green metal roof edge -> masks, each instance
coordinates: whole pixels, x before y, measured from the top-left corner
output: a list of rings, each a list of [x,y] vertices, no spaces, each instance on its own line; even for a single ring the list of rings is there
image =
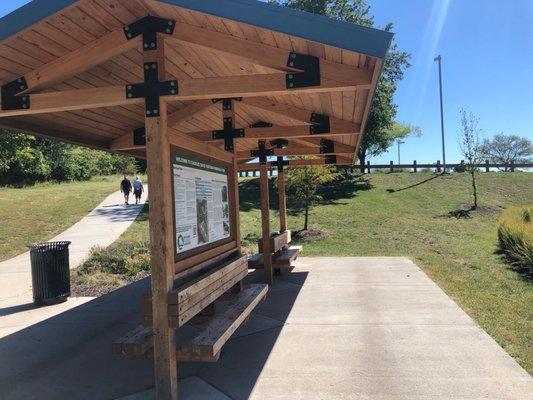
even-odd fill
[[[157,0],[161,2],[259,27],[348,50],[384,59],[390,45],[393,33],[336,20],[322,16],[254,0]],[[34,0],[0,19],[0,42],[75,3],[80,0]]]

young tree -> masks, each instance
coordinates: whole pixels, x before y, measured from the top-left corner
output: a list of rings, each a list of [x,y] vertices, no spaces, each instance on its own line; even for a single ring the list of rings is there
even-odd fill
[[[476,209],[478,206],[478,202],[476,176],[477,171],[475,164],[479,163],[480,148],[479,135],[481,131],[478,127],[479,119],[472,114],[474,113],[462,109],[460,110],[461,122],[461,129],[459,137],[459,146],[462,154],[466,161],[465,167],[467,172],[471,175],[474,203],[472,209]]]
[[[321,196],[316,193],[319,186],[333,181],[340,176],[336,171],[335,167],[331,165],[312,165],[292,168],[287,168],[285,173],[286,185],[287,189],[293,193],[293,198],[305,209],[304,230],[308,230],[309,209],[312,205],[321,200]],[[297,157],[301,159],[305,157]]]
[[[364,164],[368,156],[374,156],[386,151],[398,137],[391,137],[391,129],[395,122],[397,107],[392,100],[398,84],[403,78],[404,72],[409,66],[410,53],[399,51],[395,42],[393,41],[384,62],[383,72],[380,78],[367,121],[364,134],[357,155],[360,163]],[[336,19],[370,27],[374,26],[374,19],[370,12],[370,6],[366,4],[366,0],[269,0],[270,2],[289,7],[327,16]],[[383,28],[387,31],[391,31],[394,26],[390,23]]]
[[[493,140],[485,139],[480,148],[481,158],[488,159],[490,162],[495,163],[510,164],[511,162],[518,163],[526,163],[530,162],[533,154],[533,143],[527,138],[516,135],[508,135],[501,133],[494,136]],[[509,167],[505,167],[504,170],[507,171]]]

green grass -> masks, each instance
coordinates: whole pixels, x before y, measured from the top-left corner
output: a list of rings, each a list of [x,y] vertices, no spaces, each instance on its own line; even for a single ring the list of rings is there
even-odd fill
[[[469,218],[452,218],[449,213],[470,206],[470,181],[465,173],[443,176],[426,173],[371,174],[328,187],[325,203],[312,209],[310,215],[310,227],[330,232],[330,238],[304,243],[304,256],[406,256],[416,263],[485,330],[529,372],[533,373],[533,292],[531,284],[508,266],[498,253],[497,222],[502,210],[510,206],[528,204],[533,197],[533,173],[479,173],[479,204],[484,207],[480,213],[471,213]],[[261,231],[257,178],[241,180],[241,229],[245,250],[252,253],[258,249],[256,243]],[[123,242],[142,242],[148,240],[147,214],[143,214],[119,240]],[[293,230],[302,228],[304,217],[291,207],[287,225]],[[278,227],[277,214],[274,210],[271,214],[273,231]],[[277,206],[276,195],[272,189],[271,204],[273,211]]]
[[[0,261],[8,259],[27,250],[26,245],[33,242],[46,241],[63,231],[78,221],[95,207],[108,195],[119,188],[120,176],[94,178],[89,182],[55,183],[45,183],[23,188],[0,188]]]

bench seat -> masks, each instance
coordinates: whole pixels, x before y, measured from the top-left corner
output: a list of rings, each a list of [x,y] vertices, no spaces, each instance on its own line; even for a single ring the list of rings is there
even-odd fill
[[[265,298],[268,291],[268,284],[248,284],[239,293],[235,293],[230,300],[221,302],[220,310],[212,317],[208,321],[191,340],[176,346],[177,361],[212,362],[217,362],[222,348],[232,335],[248,318],[255,307]],[[112,353],[130,358],[145,358],[153,355],[153,337],[152,328],[140,325],[114,342],[112,346]]]
[[[272,262],[273,268],[289,268],[292,262],[296,260],[299,254],[302,250],[302,246],[291,246],[281,250],[276,253],[272,255]],[[260,269],[264,268],[263,259],[263,253],[258,253],[251,256],[248,260],[248,269]]]

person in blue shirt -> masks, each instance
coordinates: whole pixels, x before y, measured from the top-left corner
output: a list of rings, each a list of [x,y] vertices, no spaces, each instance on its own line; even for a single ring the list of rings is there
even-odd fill
[[[133,183],[133,189],[136,201],[136,205],[140,203],[142,194],[144,190],[142,182],[139,176],[137,176]]]

